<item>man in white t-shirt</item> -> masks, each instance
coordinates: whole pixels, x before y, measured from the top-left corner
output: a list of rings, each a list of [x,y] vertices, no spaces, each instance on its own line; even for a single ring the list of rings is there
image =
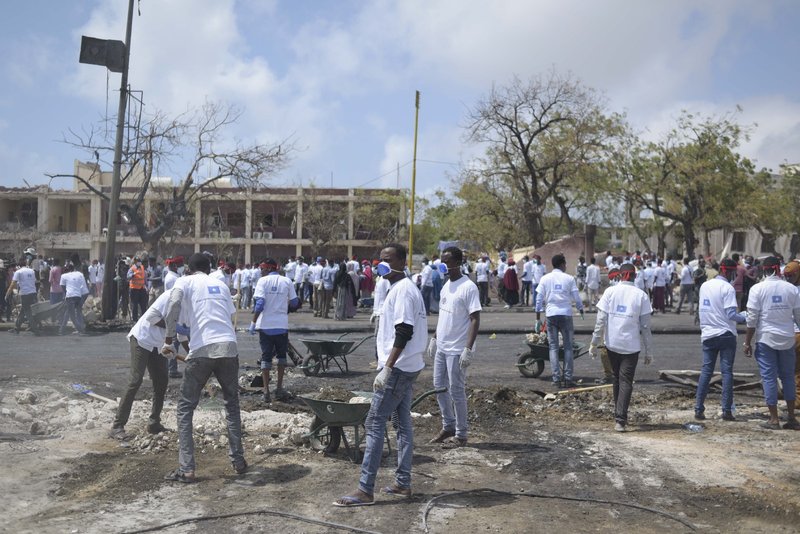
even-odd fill
[[[690,314],[694,314],[695,302],[695,285],[688,257],[684,257],[683,262],[683,266],[681,270],[679,278],[680,286],[680,297],[677,309],[675,314],[680,314],[685,299],[687,298],[690,306]]]
[[[420,292],[405,274],[407,252],[405,246],[394,243],[386,246],[380,253],[381,262],[377,270],[379,275],[389,280],[391,286],[384,304],[376,342],[379,359],[378,366],[379,372],[373,383],[374,394],[365,423],[367,437],[358,490],[334,501],[335,506],[362,506],[374,502],[374,485],[381,460],[386,424],[396,413],[397,431],[398,465],[393,484],[382,489],[384,493],[407,496],[411,494],[411,474],[413,451],[413,427],[411,417],[412,387],[424,365],[423,355],[427,346],[427,322],[425,309]]]
[[[532,293],[534,301],[533,305],[535,306],[538,285],[540,284],[542,279],[547,272],[545,265],[542,261],[541,256],[537,254],[533,256],[532,287]]]
[[[82,273],[74,268],[72,262],[67,262],[64,269],[60,282],[65,294],[65,311],[62,315],[58,335],[63,335],[67,320],[71,320],[74,327],[77,333],[82,334],[85,332],[84,318],[82,312],[82,306],[85,296],[89,294],[89,290],[85,278]]]
[[[619,269],[618,284],[605,290],[598,304],[598,313],[590,347],[590,353],[593,358],[597,356],[598,347],[603,341],[607,349],[613,375],[613,395],[615,406],[615,430],[621,432],[626,430],[630,402],[635,372],[643,343],[645,354],[644,364],[649,365],[652,361],[651,348],[652,336],[650,328],[651,306],[649,299],[645,293],[633,285],[632,281],[635,275],[635,267],[631,264],[624,264]]]
[[[490,306],[489,287],[489,272],[490,268],[487,256],[482,256],[475,266],[476,278],[476,284],[479,290],[480,301],[482,306]]]
[[[131,366],[129,383],[125,392],[120,401],[109,436],[115,439],[123,440],[128,438],[124,428],[128,421],[135,397],[142,383],[145,371],[147,369],[153,388],[153,401],[146,431],[151,434],[157,434],[167,429],[161,424],[161,415],[168,383],[167,360],[158,353],[166,338],[166,325],[164,321],[170,296],[169,292],[165,290],[137,321],[127,336],[130,343],[130,358]]]
[[[442,417],[442,430],[429,443],[445,443],[445,447],[449,448],[465,446],[467,442],[468,420],[467,422],[466,370],[474,356],[475,340],[479,329],[481,308],[477,286],[467,277],[462,274],[459,268],[462,261],[462,251],[457,247],[448,247],[442,253],[442,263],[446,268],[447,279],[441,291],[440,305],[435,338],[431,339],[428,350],[428,355],[434,362],[434,389],[447,388],[446,392],[436,395]]]
[[[426,258],[422,259],[423,266],[419,278],[419,283],[425,308],[427,314],[430,315],[431,305],[431,300],[434,288],[433,275],[432,267],[430,261]]]
[[[296,273],[297,263],[294,256],[291,256],[289,260],[283,268],[285,276],[293,283],[294,283]]]
[[[166,317],[166,338],[160,352],[166,357],[175,357],[173,343],[179,318],[182,311],[191,333],[189,347],[177,410],[179,446],[179,467],[164,478],[169,481],[188,483],[195,482],[195,462],[192,418],[204,387],[212,375],[216,378],[221,388],[226,416],[229,458],[236,473],[245,473],[247,466],[243,452],[238,390],[239,357],[233,322],[234,308],[229,288],[226,284],[209,276],[211,266],[208,256],[197,252],[189,258],[188,265],[189,276],[184,276],[175,283],[171,292]]]
[[[667,282],[667,274],[666,269],[659,264],[657,264],[653,272],[653,302],[654,314],[656,310],[666,314],[665,305]]]
[[[521,303],[526,306],[530,305],[530,298],[533,273],[533,264],[527,255],[523,257],[522,264],[522,274],[521,278],[522,284],[522,288]]]
[[[24,321],[28,323],[31,330],[37,333],[38,329],[34,324],[31,306],[36,303],[37,298],[36,277],[34,270],[29,267],[30,260],[23,260],[22,266],[14,272],[11,283],[6,291],[5,298],[6,302],[9,302],[9,298],[12,294],[15,288],[19,288],[20,299],[21,303],[21,310],[15,322],[15,327],[11,332],[18,333]]]
[[[299,302],[294,285],[288,278],[280,275],[277,262],[270,258],[260,264],[264,276],[260,278],[256,286],[254,296],[254,312],[249,332],[252,336],[258,331],[261,350],[260,364],[264,388],[263,399],[267,404],[271,402],[269,384],[273,358],[277,358],[277,385],[275,393],[276,399],[284,402],[290,396],[283,388],[283,381],[288,349],[288,312],[296,310],[299,306]]]
[[[737,340],[736,323],[745,323],[746,319],[744,315],[737,313],[737,304],[735,290],[732,283],[736,276],[736,262],[730,259],[724,259],[720,264],[720,275],[703,283],[700,288],[698,305],[703,356],[703,363],[696,393],[695,419],[705,420],[705,401],[718,356],[720,360],[720,369],[722,377],[722,419],[726,421],[736,420],[733,414],[733,370]],[[691,270],[688,266],[688,258],[685,258],[683,271],[688,271],[688,279],[691,280]],[[681,284],[683,285],[683,272]]]
[[[294,281],[295,291],[299,299],[301,307],[303,300],[303,295],[304,283],[307,279],[309,266],[304,262],[304,258],[302,256],[297,258],[297,264]]]
[[[596,264],[596,258],[592,256],[586,270],[586,282],[587,304],[591,310],[594,310],[597,302],[600,284],[600,269]]]
[[[311,282],[313,290],[310,300],[310,305],[314,311],[314,316],[317,317],[320,315],[321,305],[323,298],[324,291],[321,277],[324,269],[324,259],[321,257],[317,257],[315,263],[309,267],[309,281]]]
[[[795,417],[796,390],[795,385],[795,325],[800,325],[800,294],[794,285],[780,278],[780,260],[771,255],[762,262],[762,269],[766,276],[764,280],[754,285],[750,290],[747,305],[747,330],[744,348],[746,357],[753,357],[752,339],[756,337],[755,358],[759,367],[765,399],[770,415],[769,421],[762,424],[763,428],[776,430],[781,428],[777,407],[778,378],[781,379],[788,418],[784,428],[798,430],[800,425]]]
[[[166,259],[166,268],[164,271],[164,292],[169,293],[178,279],[181,278],[177,271],[184,265],[184,258],[181,256],[171,258]],[[178,369],[178,362],[177,358],[172,358],[168,360],[168,366],[169,378],[182,378],[182,374]],[[181,325],[182,328],[186,328],[188,334],[188,327]],[[177,342],[175,342],[175,347],[177,351]]]
[[[547,323],[548,342],[553,384],[557,386],[574,387],[573,376],[573,345],[574,329],[572,313],[573,300],[581,316],[584,315],[583,304],[574,279],[571,275],[566,274],[566,261],[563,254],[556,254],[552,259],[553,271],[543,276],[537,287],[536,302],[536,318],[538,322],[541,318],[541,312],[545,311]],[[559,359],[559,333],[563,340],[564,363],[562,371]]]

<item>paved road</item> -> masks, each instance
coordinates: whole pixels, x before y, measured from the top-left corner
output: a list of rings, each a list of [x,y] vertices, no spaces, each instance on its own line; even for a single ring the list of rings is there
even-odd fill
[[[12,376],[53,380],[65,383],[79,382],[89,385],[99,393],[114,397],[120,395],[127,381],[129,349],[124,331],[86,336],[35,336],[26,332],[19,334],[0,332],[0,380]],[[522,332],[524,323],[533,318],[532,314],[486,313],[484,317],[482,332],[478,340],[478,357],[470,372],[470,386],[508,385],[512,388],[546,390],[549,386],[549,363],[540,379],[523,379],[515,366],[517,354],[526,349],[523,334],[498,334],[491,340],[492,323],[511,328],[516,323]],[[657,369],[699,369],[701,362],[699,334],[658,334],[654,338],[656,364],[649,366],[640,365],[636,380],[642,384],[658,380]],[[308,378],[298,374],[288,385],[296,392],[311,391],[325,384],[336,384],[349,389],[368,389],[374,373],[369,366],[374,349],[368,341],[348,358],[353,372],[348,378],[335,373],[319,378]],[[601,363],[586,356],[575,361],[575,377],[589,383],[602,376]],[[260,354],[256,338],[240,332],[239,344],[241,363],[254,365]],[[302,337],[334,337],[332,333],[325,334],[324,328],[341,324],[317,321],[316,334],[294,333],[292,338],[299,349],[303,345],[296,340]],[[738,353],[735,371],[758,373],[754,362]],[[367,316],[343,324],[365,330],[369,327]],[[656,324],[660,320],[665,324],[683,318],[685,322],[692,322],[687,316],[655,317]],[[420,379],[420,384],[429,384],[431,380],[429,366]],[[301,318],[310,328],[314,322],[310,314]],[[575,339],[588,343],[590,335],[581,333]],[[141,394],[147,395],[150,381],[146,380]],[[587,317],[585,330],[593,323],[593,317]],[[178,388],[178,380],[170,384],[170,391]],[[575,322],[580,327],[581,319]]]

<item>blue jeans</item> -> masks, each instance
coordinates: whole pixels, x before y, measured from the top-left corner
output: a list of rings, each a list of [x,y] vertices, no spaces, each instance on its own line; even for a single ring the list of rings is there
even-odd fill
[[[409,373],[393,368],[384,389],[375,392],[371,404],[365,423],[367,433],[365,454],[361,466],[361,474],[359,482],[359,489],[369,495],[374,495],[374,485],[381,460],[386,424],[396,410],[398,462],[395,478],[396,485],[401,488],[410,488],[413,450],[413,427],[411,417],[412,387],[420,372]]]
[[[549,354],[552,372],[552,378],[553,382],[560,382],[563,375],[563,380],[570,381],[573,379],[573,339],[574,329],[572,316],[561,315],[547,317],[547,325],[549,348]],[[563,337],[564,360],[563,374],[561,369],[558,354],[559,350],[558,337],[559,331]]]
[[[288,333],[270,335],[259,329],[259,339],[261,350],[261,355],[260,366],[262,370],[271,370],[273,358],[276,358],[279,366],[285,366],[287,362],[288,344]]]
[[[434,290],[433,286],[422,286],[421,290],[425,308],[426,314],[430,315],[431,303],[431,299],[433,294],[433,290]]]
[[[239,465],[244,462],[238,390],[239,357],[209,358],[202,357],[187,360],[182,383],[180,396],[177,406],[177,420],[179,444],[179,463],[181,473],[194,472],[196,467],[194,455],[193,424],[193,413],[199,402],[203,388],[212,374],[217,378],[223,395],[229,445],[229,457],[232,463]]]
[[[763,343],[756,343],[754,356],[759,366],[765,398],[767,406],[777,406],[777,378],[782,379],[784,400],[789,401],[796,401],[795,370],[796,360],[794,347],[782,350],[775,349]]]
[[[437,350],[434,361],[434,369],[433,382],[435,390],[444,387],[449,388],[446,392],[437,394],[437,399],[442,416],[443,430],[455,432],[455,436],[461,439],[466,439],[468,426],[467,415],[467,399],[465,391],[466,372],[460,368],[460,354],[446,354]]]
[[[702,341],[703,363],[696,393],[695,413],[702,413],[705,409],[704,403],[709,389],[709,384],[715,369],[717,356],[719,356],[722,379],[722,412],[731,412],[733,408],[733,370],[737,339],[734,334],[728,332],[719,336]]]

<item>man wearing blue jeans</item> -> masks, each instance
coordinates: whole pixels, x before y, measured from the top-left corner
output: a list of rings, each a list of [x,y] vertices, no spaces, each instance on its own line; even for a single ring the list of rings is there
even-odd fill
[[[746,357],[753,357],[752,338],[756,338],[755,357],[759,367],[766,403],[770,414],[768,422],[761,424],[764,429],[777,430],[781,428],[777,407],[777,380],[780,376],[783,386],[783,392],[787,407],[787,421],[782,428],[796,430],[800,429],[800,424],[795,417],[795,341],[794,324],[800,325],[800,294],[794,285],[780,278],[780,261],[773,255],[763,261],[762,268],[767,277],[750,289],[747,304],[747,330],[744,348]]]
[[[722,379],[722,419],[726,421],[734,421],[733,408],[733,369],[737,340],[736,323],[746,322],[744,315],[737,313],[736,293],[732,283],[736,276],[736,263],[730,259],[725,259],[720,264],[720,275],[702,284],[699,295],[699,315],[703,356],[703,364],[696,393],[695,420],[705,420],[705,399],[708,393],[710,381],[714,371],[717,357],[719,356]],[[684,272],[689,268],[685,265]]]
[[[402,244],[389,244],[380,252],[381,261],[377,269],[378,275],[388,280],[391,286],[384,304],[376,342],[378,353],[378,374],[373,383],[374,394],[365,424],[367,434],[365,452],[361,467],[361,474],[357,490],[336,500],[333,505],[343,507],[374,505],[374,486],[380,464],[387,421],[396,413],[398,462],[394,483],[382,489],[386,495],[411,496],[411,474],[413,451],[413,429],[410,410],[412,399],[412,387],[419,373],[424,366],[423,356],[427,343],[427,326],[426,313],[421,294],[414,283],[405,276],[407,250]]]
[[[188,266],[190,275],[177,280],[171,291],[166,316],[166,338],[160,352],[167,357],[174,356],[173,338],[175,337],[178,319],[182,309],[190,326],[191,336],[177,412],[179,447],[179,467],[164,477],[169,481],[188,483],[196,481],[193,433],[193,414],[199,402],[203,388],[210,377],[214,376],[220,384],[226,415],[229,455],[234,471],[239,474],[244,473],[247,467],[243,452],[241,423],[238,392],[238,375],[239,363],[236,336],[233,326],[233,316],[236,312],[232,302],[230,291],[224,282],[208,276],[210,272],[210,260],[205,254],[197,253],[189,257]]]
[[[553,271],[543,276],[536,290],[536,303],[535,307],[537,321],[541,320],[541,312],[545,310],[547,322],[548,342],[553,384],[557,386],[574,387],[573,374],[573,343],[574,331],[572,313],[573,300],[579,312],[583,318],[583,304],[574,278],[566,273],[566,260],[562,253],[552,257]],[[559,347],[559,332],[562,336],[564,355],[564,366],[562,374],[558,356]]]
[[[474,346],[479,326],[481,306],[478,288],[460,269],[463,253],[458,247],[448,247],[443,252],[440,270],[447,278],[440,294],[440,304],[437,324],[436,337],[431,339],[428,349],[428,355],[434,362],[434,389],[447,388],[445,392],[437,394],[437,399],[442,416],[442,429],[429,443],[444,443],[445,448],[461,447],[467,445],[467,400],[465,388],[466,370],[474,356]]]

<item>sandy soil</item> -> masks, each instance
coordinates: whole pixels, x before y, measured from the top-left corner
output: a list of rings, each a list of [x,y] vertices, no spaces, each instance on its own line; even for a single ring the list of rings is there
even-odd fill
[[[612,432],[611,391],[602,390],[545,400],[533,392],[494,387],[470,390],[471,433],[468,447],[448,451],[426,442],[439,429],[438,407],[431,397],[415,408],[414,497],[379,496],[376,506],[339,510],[331,501],[355,488],[360,470],[341,450],[331,455],[313,450],[302,438],[312,418],[299,400],[265,406],[256,395],[242,397],[246,455],[252,468],[243,476],[234,475],[227,457],[223,414],[212,389],[195,416],[199,483],[179,486],[162,480],[177,464],[177,441],[174,431],[150,437],[144,430],[150,403],[137,400],[128,430],[137,436],[122,445],[106,437],[115,406],[72,391],[67,383],[12,380],[0,382],[0,467],[5,495],[0,508],[3,532],[132,532],[150,528],[166,532],[339,532],[331,523],[377,532],[457,532],[461,531],[640,532],[797,532],[800,528],[800,432],[762,430],[757,424],[766,418],[758,397],[737,396],[737,422],[723,423],[711,408],[720,402],[713,395],[707,404],[710,417],[696,433],[683,428],[691,420],[693,391],[664,385],[635,390],[630,431],[623,434]],[[394,458],[386,458],[378,480],[379,487],[391,483]],[[164,423],[174,428],[174,398],[164,409]],[[309,517],[329,524],[313,524],[300,519]],[[169,522],[198,519],[162,529]],[[242,514],[222,519],[211,519],[211,515]],[[277,511],[299,517],[272,516]]]

